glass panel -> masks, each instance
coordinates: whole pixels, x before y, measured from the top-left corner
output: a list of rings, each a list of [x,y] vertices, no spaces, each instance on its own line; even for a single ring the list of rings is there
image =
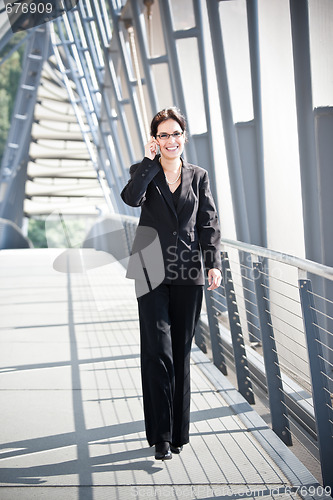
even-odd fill
[[[153,74],[156,88],[158,104],[158,109],[163,109],[174,105],[171,88],[169,69],[167,64],[160,64],[152,67]]]
[[[207,131],[203,95],[201,76],[197,43],[196,39],[191,38],[177,41],[177,48],[181,71],[181,76],[187,111],[187,116],[192,134],[199,134]]]
[[[290,6],[288,0],[273,0],[269,2],[263,0],[258,3],[259,11],[261,79],[262,95],[263,135],[265,162],[266,208],[268,247],[286,253],[304,257],[304,232],[300,175],[296,112],[294,75],[290,18]]]
[[[313,101],[314,107],[333,105],[333,65],[332,58],[333,36],[333,4],[332,0],[310,0],[309,5],[310,42],[311,54],[312,79],[313,87]]]
[[[193,4],[192,0],[170,0],[170,5],[172,14],[172,18],[174,30],[182,30],[191,28],[195,26],[195,19],[193,9]],[[162,1],[168,1],[164,0]]]
[[[149,19],[147,7],[144,11],[144,16],[147,35],[148,56],[153,57],[164,55],[166,51],[163,34],[163,27],[161,19],[160,8],[159,2],[154,2],[151,8],[151,15]]]
[[[220,13],[224,46],[225,55],[229,85],[229,89],[232,106],[234,122],[253,120],[253,113],[250,66],[248,40],[248,36],[246,6],[245,0],[236,0],[232,2],[220,2]]]

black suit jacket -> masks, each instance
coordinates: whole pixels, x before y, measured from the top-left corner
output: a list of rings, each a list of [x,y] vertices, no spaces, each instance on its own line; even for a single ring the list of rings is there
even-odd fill
[[[141,214],[138,228],[132,250],[132,255],[127,274],[128,278],[139,278],[143,271],[138,269],[141,264],[149,278],[153,282],[192,285],[204,285],[204,275],[202,267],[202,257],[207,273],[210,268],[221,268],[220,245],[220,230],[217,212],[210,189],[207,171],[200,167],[190,164],[183,160],[181,190],[176,209],[172,194],[166,182],[163,170],[157,156],[153,161],[145,157],[142,162],[131,166],[130,171],[130,179],[120,195],[126,204],[134,207],[141,206]]]

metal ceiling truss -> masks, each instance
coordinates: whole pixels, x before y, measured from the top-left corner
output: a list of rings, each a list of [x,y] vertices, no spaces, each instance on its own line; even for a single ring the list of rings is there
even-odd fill
[[[101,191],[100,184],[82,135],[75,113],[55,60],[54,55],[45,63],[42,74],[37,98],[32,129],[27,173],[26,194],[24,209],[25,213],[28,217],[42,215],[47,215],[56,211],[68,214],[86,214],[97,213],[94,205],[100,205],[104,197]]]
[[[217,195],[210,109],[208,78],[212,68],[207,68],[206,56],[207,32],[210,36],[215,65],[214,71],[219,95],[220,114],[228,166],[237,239],[260,245],[266,246],[265,185],[264,180],[261,107],[260,65],[257,0],[245,0],[246,7],[253,108],[253,119],[246,123],[235,123],[228,87],[229,83],[224,52],[221,17],[224,2],[216,0],[194,0],[182,3],[171,0],[97,0],[80,0],[77,6],[50,25],[55,54],[79,122],[90,157],[98,177],[103,171],[108,185],[101,183],[110,210],[138,216],[138,210],[124,205],[119,194],[127,180],[129,165],[142,158],[151,116],[166,104],[179,106],[188,118],[189,140],[186,153],[190,161],[202,165],[209,171],[213,192]],[[321,245],[312,243],[321,241],[325,229],[321,226],[317,190],[313,196],[308,195],[312,185],[311,168],[315,159],[314,148],[313,112],[311,98],[308,3],[290,0],[290,6],[300,153],[300,163],[303,197],[306,255],[320,262],[322,251]],[[22,98],[25,92],[21,85],[2,169],[1,208],[0,214],[19,223],[23,217],[19,213],[24,195],[24,167],[18,176],[19,167],[27,156],[30,137],[29,122],[32,118],[32,111],[25,112]],[[188,95],[185,71],[182,66],[180,46],[186,41],[192,44],[191,58],[195,61],[199,77],[198,100],[202,100],[201,129],[197,134],[195,110],[195,97]],[[30,47],[47,27],[40,27],[26,43]],[[179,8],[185,4],[190,21],[179,15]],[[41,67],[33,73],[35,94]],[[307,97],[303,98],[302,89],[304,76],[307,82]],[[19,151],[14,154],[15,145],[19,135],[21,140]],[[160,93],[169,86],[170,99]],[[15,192],[19,203],[13,203],[10,192]],[[27,78],[30,65],[26,65],[22,79]],[[302,117],[304,99],[307,103],[306,116]],[[8,186],[12,181],[17,187],[13,190]],[[203,9],[208,24],[203,23]],[[311,238],[316,228],[318,238]],[[29,99],[31,110],[34,99]],[[166,77],[161,79],[162,68]]]
[[[161,98],[157,92],[153,69],[167,64],[173,102],[188,116],[182,72],[177,43],[182,40],[195,40],[197,48],[200,70],[205,117],[205,132],[198,134],[191,134],[192,122],[188,123],[190,140],[187,145],[187,154],[193,163],[203,164],[210,174],[212,188],[216,196],[216,187],[212,139],[202,15],[202,0],[193,0],[194,26],[188,29],[175,29],[172,14],[172,0],[157,1],[145,0],[121,2],[102,0],[95,2],[80,0],[76,7],[57,19],[50,27],[53,48],[91,158],[97,173],[103,170],[109,187],[111,204],[114,210],[124,213],[137,214],[137,210],[125,206],[118,195],[128,177],[128,165],[140,159],[143,153],[143,146],[149,133],[148,119],[161,108]],[[151,53],[151,38],[152,6],[155,13],[163,19],[163,35],[165,52],[156,56]],[[247,220],[247,210],[242,210],[241,220]],[[74,82],[78,100],[71,89],[71,82]],[[86,122],[80,117],[81,109]],[[107,199],[109,194],[103,189]]]
[[[49,54],[49,32],[47,24],[35,29],[27,41],[24,58],[25,62],[23,68],[11,122],[6,148],[3,156],[0,174],[0,218],[9,219],[20,227],[22,226],[23,212],[23,204],[25,196],[25,186],[27,171],[27,166],[31,135],[31,130],[38,88],[43,65]]]

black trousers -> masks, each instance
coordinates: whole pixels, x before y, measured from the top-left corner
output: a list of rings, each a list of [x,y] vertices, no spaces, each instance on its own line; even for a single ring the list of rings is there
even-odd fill
[[[138,298],[140,326],[141,356],[141,369],[145,422],[147,439],[150,446],[162,441],[169,441],[175,446],[180,446],[189,442],[190,406],[190,357],[191,345],[196,325],[199,318],[202,303],[203,285],[175,285],[161,284],[157,288]]]

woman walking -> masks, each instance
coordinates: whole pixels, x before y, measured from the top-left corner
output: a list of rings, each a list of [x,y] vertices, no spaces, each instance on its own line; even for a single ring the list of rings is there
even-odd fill
[[[135,247],[145,248],[144,235],[156,233],[160,249],[163,272],[156,277],[140,254],[140,259],[129,265],[127,276],[138,279],[139,272],[134,267],[139,261],[142,266],[141,273],[146,281],[145,293],[137,291],[140,327],[141,357],[141,368],[145,422],[147,439],[150,446],[155,445],[155,459],[166,460],[172,458],[172,453],[180,453],[184,444],[189,443],[190,403],[190,354],[192,340],[201,309],[205,271],[208,277],[209,290],[215,290],[221,283],[220,239],[220,231],[217,213],[210,189],[207,170],[188,163],[182,157],[186,136],[186,120],[177,108],[167,108],[156,114],[151,123],[151,138],[145,146],[145,156],[142,162],[131,166],[130,179],[121,194],[123,201],[130,206],[141,206],[141,214],[137,234],[132,251],[133,257]]]

